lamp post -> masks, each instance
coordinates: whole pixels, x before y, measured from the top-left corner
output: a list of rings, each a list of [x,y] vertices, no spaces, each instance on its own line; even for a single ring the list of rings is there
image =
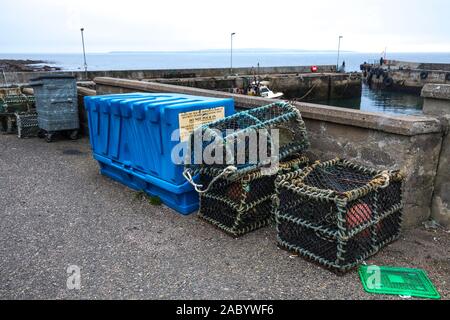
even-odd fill
[[[338,49],[337,64],[337,71],[339,71],[339,67],[340,53],[341,40],[343,37],[344,36],[339,36]]]
[[[84,39],[84,28],[81,28],[80,31],[81,31],[82,43],[83,49],[84,65],[85,75],[85,79],[88,80],[88,73],[87,75],[88,66],[86,60],[85,46]]]
[[[5,72],[4,69],[1,69],[4,81],[5,86],[9,86],[8,85]]]
[[[234,33],[231,33],[231,43],[230,60],[230,75],[234,74],[233,73],[233,37],[236,33],[232,32]]]

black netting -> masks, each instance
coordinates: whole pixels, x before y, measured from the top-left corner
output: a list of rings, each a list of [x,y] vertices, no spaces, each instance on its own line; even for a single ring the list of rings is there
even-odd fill
[[[377,236],[376,245],[382,245],[386,242],[396,238],[400,234],[402,218],[402,211],[398,211],[382,220],[380,223],[375,226],[376,234],[377,232]]]
[[[253,180],[245,186],[246,198],[246,203],[252,203],[257,201],[265,197],[271,196],[274,192],[274,183],[276,178],[276,174],[271,176],[263,176],[257,179]]]
[[[369,175],[347,167],[337,163],[337,165],[328,167],[318,167],[305,178],[304,182],[306,185],[315,187],[320,189],[331,190],[339,192],[346,192],[366,185],[375,175]]]
[[[309,258],[308,253],[316,255],[316,260],[326,265],[345,271],[378,250],[398,236],[400,230],[402,211],[401,191],[402,183],[402,178],[397,172],[377,171],[341,160],[335,160],[325,163],[317,163],[293,175],[283,175],[277,182],[277,193],[279,205],[277,209],[279,237],[285,246],[293,246],[301,251]],[[336,254],[340,255],[341,259],[336,260]],[[315,231],[319,228],[324,231]]]
[[[372,237],[371,233],[369,229],[366,229],[352,237],[348,240],[344,246],[344,251],[343,256],[344,260],[339,264],[343,265],[353,264],[360,259],[373,251],[372,241]]]
[[[277,175],[272,175],[270,176],[264,176],[248,181],[241,179],[231,181],[224,179],[220,179],[213,183],[209,189],[207,195],[221,198],[228,202],[237,206],[241,205],[242,203],[247,204],[251,204],[260,201],[260,200],[271,196],[274,192],[274,182]],[[208,186],[211,184],[213,177],[206,175],[200,175],[200,183],[204,186]]]
[[[238,229],[243,230],[254,224],[258,224],[262,223],[267,226],[267,222],[272,220],[272,202],[270,198],[260,204],[246,211],[242,214],[241,219],[242,219],[238,225]]]
[[[349,233],[350,232],[363,227],[373,225],[376,221],[376,215],[374,214],[375,196],[375,192],[374,192],[353,201],[347,202],[345,218],[346,224],[345,226]]]
[[[281,219],[278,224],[278,236],[282,245],[289,245],[301,250],[301,254],[307,255],[308,253],[324,259],[330,262],[335,262],[337,258],[337,239],[327,234]]]
[[[399,205],[400,203],[399,199],[401,199],[401,191],[402,183],[398,181],[392,181],[387,188],[383,189],[378,192],[378,211],[380,215],[386,213],[394,208],[394,207]]]
[[[289,216],[295,219],[301,219],[306,223],[310,223],[315,226],[321,226],[326,228],[333,232],[337,230],[337,205],[331,201],[318,201],[306,195],[300,195],[290,190],[284,188],[280,190],[279,195],[280,204],[279,209],[280,214]]]
[[[255,230],[249,227],[270,220],[273,215],[272,210],[272,197],[275,192],[275,180],[279,174],[264,175],[257,170],[230,180],[224,178],[216,180],[212,185],[211,183],[214,177],[206,174],[200,175],[200,182],[205,188],[209,187],[207,192],[201,196],[201,202],[200,215],[208,218],[208,221],[218,226],[222,226],[228,228],[237,228],[241,234],[246,233],[240,230],[249,229]],[[279,170],[280,173],[286,173],[306,166],[308,162],[307,158],[301,155],[292,155],[287,162],[280,163]],[[244,212],[241,216],[238,212]]]
[[[208,188],[207,195],[221,198],[235,205],[240,205],[243,203],[247,205],[260,201],[274,194],[275,190],[274,185],[277,174],[266,175],[260,174],[262,171],[256,170],[247,174],[234,176],[229,179],[222,178],[217,180],[212,184],[211,184],[215,176],[208,174],[200,174],[200,183],[204,188]],[[278,168],[280,173],[286,173],[294,170],[298,170],[305,167],[309,159],[301,155],[293,155],[285,162],[281,162]]]
[[[265,201],[249,209],[241,211],[230,205],[224,202],[204,196],[201,196],[201,205],[200,216],[209,222],[226,232],[235,236],[240,236],[268,225],[272,220],[272,204],[271,199]]]
[[[201,216],[208,218],[228,228],[232,228],[234,226],[238,212],[233,207],[229,205],[224,202],[211,198],[203,196],[201,196],[201,208],[200,212]]]
[[[243,197],[245,197],[245,192],[242,180],[233,181],[229,181],[225,179],[218,179],[215,183],[211,185],[210,189],[208,191],[208,195],[212,195],[214,196],[223,198],[228,200],[228,201],[237,205],[242,201]],[[200,184],[204,186],[209,186],[214,178],[208,175],[200,175]]]
[[[346,268],[350,265],[354,265],[363,259],[374,251],[372,234],[370,230],[366,229],[350,238],[348,241],[344,241],[338,237],[332,235],[326,232],[316,230],[310,227],[305,226],[280,218],[278,224],[278,235],[280,244],[290,250],[298,252],[304,256],[311,258],[324,265],[332,269],[337,269]],[[342,246],[341,259],[338,260],[338,247],[340,243]]]

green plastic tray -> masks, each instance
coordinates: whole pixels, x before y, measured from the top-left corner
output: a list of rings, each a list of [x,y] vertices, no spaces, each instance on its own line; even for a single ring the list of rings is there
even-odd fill
[[[427,275],[423,270],[417,269],[400,268],[392,267],[383,267],[362,265],[359,269],[359,273],[365,292],[376,294],[397,295],[415,297],[433,299],[441,299],[440,295]]]

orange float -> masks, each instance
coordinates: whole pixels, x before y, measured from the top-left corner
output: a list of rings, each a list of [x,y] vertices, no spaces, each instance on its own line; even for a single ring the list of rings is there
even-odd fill
[[[365,224],[370,222],[372,219],[372,211],[369,206],[365,203],[359,203],[351,207],[347,213],[346,220],[348,229],[351,230]],[[361,235],[369,237],[370,235],[370,230],[366,228],[361,234]]]

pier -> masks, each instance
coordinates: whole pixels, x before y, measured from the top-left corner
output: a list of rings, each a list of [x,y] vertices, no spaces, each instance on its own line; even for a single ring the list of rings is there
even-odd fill
[[[447,208],[434,198],[436,185],[445,174],[445,156],[440,155],[448,143],[444,136],[448,124],[440,118],[442,110],[430,112],[429,102],[423,116],[394,116],[315,104],[310,101],[345,98],[361,95],[361,75],[335,73],[335,66],[319,66],[319,73],[313,73],[307,66],[288,67],[260,68],[259,78],[270,82],[273,89],[285,92],[287,98],[303,96],[303,100],[295,102],[305,119],[312,142],[312,158],[329,159],[339,156],[358,161],[362,164],[380,168],[388,167],[402,170],[408,174],[404,190],[405,212],[404,226],[408,228],[416,227],[432,217],[441,215],[444,225],[449,225]],[[265,98],[236,94],[229,92],[231,88],[243,88],[253,77],[246,74],[256,71],[251,68],[236,68],[233,76],[228,75],[230,69],[203,69],[124,71],[90,72],[88,82],[83,77],[85,73],[75,72],[64,73],[79,77],[79,99],[82,130],[87,133],[87,124],[83,104],[83,97],[89,95],[134,92],[139,91],[181,93],[205,96],[234,98],[237,107],[242,109],[257,107],[273,102]],[[24,82],[36,73],[17,73],[8,77],[15,80],[26,94],[33,94]],[[448,103],[446,94],[434,97],[434,106],[438,99],[442,105]],[[424,97],[430,91],[424,90]]]
[[[57,74],[75,76],[81,86],[93,88],[92,80],[98,77],[110,77],[124,79],[156,82],[170,84],[214,90],[227,91],[239,89],[243,90],[256,79],[269,82],[271,89],[282,92],[287,99],[301,98],[302,101],[312,101],[359,97],[361,93],[361,75],[354,73],[336,73],[336,66],[326,65],[317,67],[317,71],[311,72],[311,66],[244,68],[234,68],[232,76],[228,68],[204,69],[145,70],[98,71],[80,72],[57,72]],[[47,72],[5,72],[4,82],[10,85],[26,86],[32,78],[48,74]]]
[[[435,194],[445,176],[445,152],[448,142],[445,135],[448,125],[441,117],[448,103],[448,92],[437,94],[435,88],[433,92],[433,104],[430,103],[430,90],[425,89],[423,95],[428,101],[424,116],[394,116],[315,104],[312,101],[356,97],[361,94],[361,75],[349,73],[335,73],[335,66],[319,66],[316,74],[308,66],[286,67],[260,68],[258,72],[259,79],[269,81],[272,89],[284,92],[288,99],[303,97],[301,101],[295,102],[305,119],[312,142],[312,158],[329,159],[339,156],[358,161],[362,164],[380,168],[388,167],[403,170],[407,175],[404,192],[404,200],[406,204],[404,226],[408,228],[418,227],[422,222],[436,216],[444,216],[439,219],[446,226],[450,225],[450,215],[446,206],[446,197],[435,198]],[[237,107],[242,109],[256,107],[275,102],[264,98],[232,93],[230,89],[243,88],[255,75],[255,68],[235,68],[235,75],[229,76],[229,69],[192,69],[89,72],[87,81],[82,72],[64,72],[79,78],[79,100],[82,129],[87,134],[87,124],[83,104],[83,97],[89,95],[132,92],[136,91],[181,93],[204,96],[234,98]],[[41,72],[25,73],[7,74],[9,81],[14,80],[26,94],[32,94],[32,90],[26,87],[26,81]],[[403,72],[405,65],[398,65],[396,72]],[[431,68],[442,68],[442,66],[427,66]]]
[[[374,89],[411,92],[420,95],[422,88],[427,84],[441,84],[450,83],[450,64],[434,63],[417,63],[391,60],[387,60],[382,64],[378,63],[366,64],[362,64],[361,67],[365,81]]]

